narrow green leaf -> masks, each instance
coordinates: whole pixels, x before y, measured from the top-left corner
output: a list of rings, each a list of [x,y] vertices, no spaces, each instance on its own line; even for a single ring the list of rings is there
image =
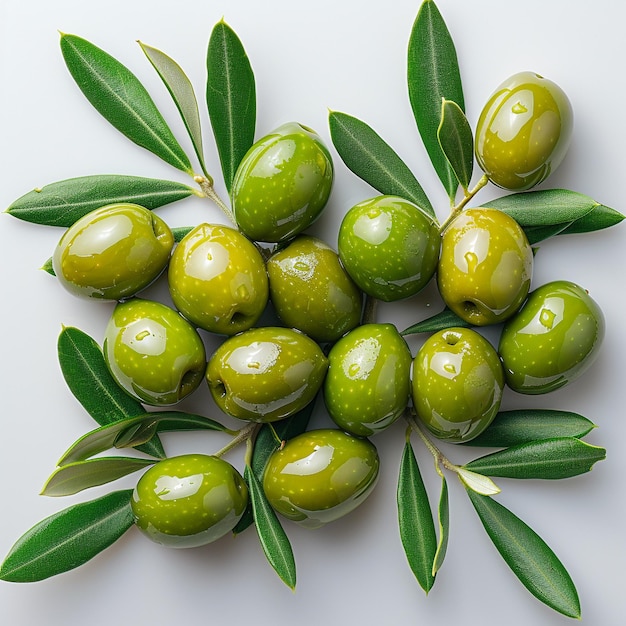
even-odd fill
[[[61,370],[68,386],[75,397],[95,421],[102,426],[115,422],[121,419],[142,415],[146,412],[144,406],[124,392],[113,378],[108,369],[101,349],[97,342],[84,332],[74,327],[64,327],[58,339],[58,354]],[[162,459],[165,454],[160,440],[156,437],[140,450]]]
[[[226,188],[230,192],[235,172],[244,155],[254,142],[256,119],[256,91],[254,74],[242,43],[236,34],[223,20],[215,25],[210,37],[207,54],[207,78],[206,101],[220,160]]]
[[[155,463],[155,460],[126,457],[99,457],[97,458],[68,464],[56,469],[46,482],[40,495],[51,496],[68,496],[89,488],[105,484],[144,468]]]
[[[361,120],[339,112],[329,112],[329,126],[332,141],[340,156],[348,168],[360,178],[369,184],[382,194],[399,196],[416,204],[435,218],[435,211],[420,184],[408,167],[391,147],[369,126]]]
[[[397,493],[398,518],[401,541],[410,567],[422,589],[428,594],[434,583],[435,578],[434,571],[435,556],[437,551],[437,539],[433,517],[426,491],[411,443],[407,440],[402,456],[399,475]]]
[[[479,494],[487,496],[495,495],[502,490],[488,477],[459,466],[456,471],[459,478],[466,488]]]
[[[469,470],[490,476],[524,479],[561,479],[576,476],[590,471],[595,463],[606,458],[606,449],[594,446],[573,437],[562,437],[521,444],[484,456],[467,463],[464,467]]]
[[[453,205],[458,186],[458,182],[439,144],[437,133],[441,117],[441,105],[442,99],[454,101],[463,111],[465,107],[462,86],[455,45],[436,4],[430,0],[425,0],[421,5],[410,35],[407,62],[407,79],[410,102],[420,135],[435,170]]]
[[[143,51],[163,81],[180,113],[185,126],[190,137],[196,154],[202,169],[206,176],[209,177],[206,169],[204,157],[201,124],[196,96],[191,82],[180,66],[170,57],[161,51],[142,42],[138,42]]]
[[[456,102],[444,99],[441,108],[441,120],[437,134],[440,146],[456,178],[464,191],[468,191],[472,175],[474,162],[473,135],[471,127],[463,111]]]
[[[560,234],[569,227],[570,223],[566,223],[564,224],[559,224],[544,226],[530,226],[522,227],[530,244],[533,245]]]
[[[560,234],[575,234],[591,232],[604,229],[618,224],[624,220],[625,216],[616,210],[601,204],[597,204],[592,211],[575,221],[562,231]]]
[[[580,604],[575,586],[568,572],[549,546],[524,522],[502,505],[491,498],[480,495],[468,490],[468,495],[487,533],[502,557],[522,583],[535,597],[556,611],[572,618],[580,618]]]
[[[407,328],[400,333],[405,336],[413,334],[437,332],[448,328],[457,327],[470,327],[470,324],[456,315],[453,311],[446,307],[440,312]]]
[[[118,175],[93,175],[59,181],[31,191],[14,201],[9,207],[6,212],[15,217],[33,223],[52,226],[69,227],[80,218],[91,211],[106,205],[118,203],[131,203],[138,204],[152,210],[197,193],[193,188],[178,182],[134,176]]]
[[[134,524],[130,503],[132,490],[124,490],[111,493],[97,499],[69,507],[41,521],[23,535],[11,549],[0,569],[0,579],[13,582],[32,582],[39,581],[70,570],[83,564],[112,544]]]
[[[249,466],[245,467],[244,476],[249,487],[250,496],[255,524],[262,548],[269,563],[285,584],[294,590],[296,583],[296,569],[294,555],[289,540],[276,515],[266,498],[259,480]]]
[[[171,228],[171,229],[175,242],[178,243],[195,227],[175,227]]]
[[[46,272],[52,276],[56,276],[52,264],[52,259],[51,257],[45,261],[42,265],[40,269]]]
[[[444,475],[441,473],[442,485],[438,508],[438,522],[439,528],[437,548],[434,558],[432,572],[434,577],[439,570],[443,563],[447,549],[449,534],[449,502],[447,482]]]
[[[75,35],[61,34],[61,50],[67,66],[76,83],[89,101],[110,123],[133,142],[146,149],[178,169],[193,175],[193,171],[188,158],[145,88],[134,74],[125,66],[103,50],[86,40]]]
[[[494,420],[487,429],[477,437],[463,445],[487,447],[507,447],[539,440],[560,437],[571,437],[582,438],[597,426],[585,417],[574,412],[548,409],[517,409],[499,412]]]

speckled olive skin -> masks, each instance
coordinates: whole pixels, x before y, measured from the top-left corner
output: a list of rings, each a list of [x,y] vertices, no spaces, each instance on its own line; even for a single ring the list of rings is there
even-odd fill
[[[240,230],[253,241],[278,242],[287,240],[306,229],[317,219],[327,203],[333,184],[333,165],[330,153],[315,131],[292,122],[281,126],[255,143],[244,156],[236,172],[231,189],[232,206],[235,220]]]
[[[384,301],[395,301],[415,295],[429,282],[436,270],[440,247],[440,240],[438,228],[434,220],[420,208],[404,199],[394,196],[378,196],[359,203],[351,208],[343,218],[338,235],[338,252],[344,266],[356,283],[365,293]]]
[[[379,457],[375,446],[367,439],[353,437],[341,431],[332,429],[319,429],[306,432],[289,440],[282,449],[274,452],[268,461],[264,472],[263,489],[272,507],[283,516],[308,528],[316,528],[346,515],[362,503],[375,487],[379,470]]]
[[[499,410],[504,384],[504,374],[497,352],[485,338],[474,330],[463,328],[452,328],[433,334],[422,346],[414,359],[412,388],[414,405],[419,418],[432,434],[453,443],[461,443],[471,440],[485,430],[493,420]]]
[[[133,296],[154,281],[167,266],[174,243],[174,239],[170,229],[162,219],[146,208],[133,204],[114,204],[99,208],[82,217],[67,229],[54,250],[52,261],[54,271],[61,285],[75,296],[107,300],[119,300]]]
[[[477,126],[475,143],[477,160],[481,168],[496,185],[508,189],[520,191],[528,189],[541,182],[558,167],[566,154],[572,134],[573,116],[571,104],[563,90],[553,82],[533,72],[520,72],[505,80],[490,97],[480,115]]]
[[[411,391],[410,375],[412,356],[405,341],[393,324],[364,324],[351,331],[334,344],[329,353],[329,367],[324,386],[324,399],[330,416],[340,428],[354,435],[367,437],[382,431],[392,424],[402,414],[408,403]]]
[[[344,269],[336,252],[324,242],[317,238],[301,234],[287,246],[274,254],[267,262],[271,300],[280,319],[288,327],[297,328],[318,342],[333,342],[360,323],[363,295]]]
[[[504,325],[498,348],[504,367],[507,385],[516,392],[527,394],[541,394],[557,389],[576,379],[589,368],[596,358],[605,333],[605,323],[603,314],[599,306],[581,286],[568,281],[552,281],[531,292],[520,311]]]
[[[161,303],[139,299],[132,299],[116,305],[105,331],[103,346],[104,357],[111,374],[122,388],[133,397],[144,403],[158,406],[175,404],[195,390],[203,380],[206,367],[205,347],[195,328],[172,309]]]
[[[175,306],[187,319],[200,328],[217,334],[232,335],[252,327],[263,313],[269,297],[268,280],[264,260],[255,245],[235,229],[217,224],[200,224],[187,234],[175,249],[170,262],[168,276],[170,293]]]
[[[277,327],[263,327],[252,329],[227,339],[210,357],[206,373],[206,379],[215,402],[224,412],[236,418],[256,422],[273,422],[290,416],[303,408],[314,399],[321,387],[328,367],[328,360],[317,343],[299,331]]]
[[[515,313],[522,304],[530,289],[533,267],[533,256],[532,249],[522,229],[515,220],[499,210],[487,208],[464,209],[445,230],[442,237],[442,246],[437,275],[439,291],[446,305],[460,317],[471,325],[481,326],[502,322]]]
[[[242,477],[236,469],[227,462],[216,457],[199,454],[187,454],[160,461],[144,473],[138,482],[131,500],[131,506],[137,527],[150,539],[165,546],[177,548],[197,547],[215,541],[233,529],[245,511],[248,500],[248,489]]]

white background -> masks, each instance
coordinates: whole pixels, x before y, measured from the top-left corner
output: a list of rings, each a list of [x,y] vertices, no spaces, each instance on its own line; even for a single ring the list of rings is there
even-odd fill
[[[316,128],[328,144],[327,109],[345,111],[368,122],[400,153],[416,173],[442,217],[447,213],[447,198],[432,171],[416,131],[406,92],[406,46],[419,1],[372,2],[324,0],[304,4],[285,0],[185,0],[33,1],[3,0],[0,4],[0,173],[0,205],[4,207],[34,187],[80,175],[114,173],[152,176],[188,182],[181,174],[125,139],[92,109],[69,77],[58,47],[58,30],[83,36],[118,57],[144,81],[186,148],[190,146],[171,100],[135,41],[141,40],[168,53],[183,66],[196,87],[202,111],[208,162],[220,193],[224,192],[204,103],[205,49],[212,26],[223,17],[242,38],[257,77],[258,136],[291,119]],[[133,528],[116,544],[80,569],[37,584],[0,583],[1,622],[11,626],[131,623],[138,624],[353,624],[562,625],[571,622],[536,601],[518,582],[491,545],[458,482],[450,475],[451,535],[446,561],[428,598],[423,594],[407,566],[397,533],[395,490],[404,428],[399,424],[375,439],[382,458],[381,479],[372,497],[354,514],[315,532],[285,523],[297,560],[298,582],[295,594],[282,584],[266,562],[253,530],[194,551],[172,551],[148,542]],[[624,394],[626,226],[599,233],[554,239],[542,245],[536,259],[534,285],[562,277],[585,286],[606,312],[607,336],[596,366],[578,384],[542,398],[505,395],[505,407],[559,408],[580,412],[599,426],[587,439],[608,449],[608,458],[586,476],[555,482],[501,480],[501,501],[529,523],[559,555],[579,588],[585,625],[606,626],[622,625],[626,610],[623,577],[626,554],[624,476],[626,468]],[[483,102],[502,79],[520,70],[534,70],[558,82],[570,96],[575,112],[575,135],[566,161],[547,184],[577,190],[623,212],[626,87],[621,73],[626,54],[622,5],[611,0],[527,0],[523,2],[439,0],[439,7],[457,44],[468,116],[474,126]],[[131,487],[137,477],[60,500],[36,495],[66,446],[95,425],[63,384],[56,357],[56,340],[62,325],[76,325],[100,341],[112,305],[80,301],[66,293],[38,267],[50,256],[61,230],[28,224],[0,214],[0,273],[3,294],[0,333],[0,554],[2,559],[22,532],[47,515],[115,488]],[[330,204],[312,231],[335,245],[338,223],[349,206],[375,193],[346,169],[332,148],[336,164],[336,184]],[[380,321],[394,321],[402,328],[438,310],[440,303],[431,285],[421,296],[379,310]],[[224,219],[211,204],[195,198],[159,210],[172,226]],[[168,452],[215,451],[226,441],[217,434],[169,435],[165,441]],[[432,500],[436,501],[439,482],[426,449],[414,442]],[[203,387],[183,407],[220,418]],[[473,457],[478,451],[446,445],[445,450],[455,462]],[[240,468],[243,450],[235,450],[227,458]],[[481,193],[484,200],[501,193],[492,186]],[[164,289],[157,285],[150,294],[160,298]],[[326,424],[322,411],[314,423]]]

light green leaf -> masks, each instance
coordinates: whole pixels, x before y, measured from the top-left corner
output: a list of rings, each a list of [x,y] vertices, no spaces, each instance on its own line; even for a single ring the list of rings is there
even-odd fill
[[[499,493],[501,490],[492,480],[485,476],[459,466],[456,471],[462,483],[470,490],[482,495],[489,496]]]
[[[443,98],[441,110],[441,122],[437,134],[440,146],[456,178],[464,191],[468,191],[472,175],[474,162],[473,137],[472,130],[463,110],[454,102]]]
[[[433,577],[439,570],[443,563],[447,549],[449,534],[449,503],[447,482],[442,472],[441,476],[442,480],[442,486],[438,508],[438,520],[439,528],[437,548],[434,559],[432,571]]]
[[[405,329],[400,333],[404,336],[413,334],[437,332],[448,328],[457,327],[470,327],[470,324],[456,315],[453,311],[446,307],[442,311]]]

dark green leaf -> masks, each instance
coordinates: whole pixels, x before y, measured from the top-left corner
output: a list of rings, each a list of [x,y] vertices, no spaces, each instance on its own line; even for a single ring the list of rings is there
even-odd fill
[[[84,332],[74,327],[65,327],[58,338],[58,351],[59,361],[64,378],[72,393],[94,420],[101,425],[107,425],[122,419],[144,415],[146,411],[143,405],[125,393],[112,377],[108,369],[101,349],[97,342]],[[163,458],[165,454],[160,440],[156,437],[139,449],[153,456]]]
[[[77,504],[55,514],[41,521],[23,535],[11,549],[0,569],[0,579],[13,582],[35,582],[70,570],[83,564],[112,544],[134,524],[130,502],[132,490],[125,490],[111,493],[89,502]]]
[[[244,155],[254,142],[256,119],[256,91],[254,74],[242,43],[236,34],[223,20],[215,25],[210,37],[207,54],[207,82],[206,97],[208,110],[219,155],[226,188],[230,192],[235,172]]]
[[[188,158],[145,88],[134,74],[126,67],[106,52],[84,39],[73,35],[61,34],[61,49],[68,69],[81,90],[94,107],[116,128],[136,144],[150,151],[174,167],[193,176],[193,171]]]
[[[278,575],[291,589],[295,589],[296,581],[296,569],[294,555],[289,540],[272,508],[266,498],[259,480],[249,466],[245,466],[244,475],[249,488],[254,520],[262,548],[269,563]]]
[[[195,227],[175,227],[171,229],[172,233],[174,237],[175,242],[178,243]]]
[[[332,141],[340,156],[348,168],[359,177],[384,195],[395,195],[415,203],[434,217],[435,212],[428,198],[412,172],[392,148],[367,124],[344,113],[333,112],[329,113],[329,126]]]
[[[456,102],[443,99],[441,113],[441,121],[438,131],[438,139],[442,150],[459,183],[464,191],[468,191],[472,175],[474,162],[473,135],[470,125],[463,111]]]
[[[56,276],[52,264],[52,258],[50,257],[41,267],[42,270],[48,273],[52,276]]]
[[[65,496],[74,494],[86,489],[111,482],[155,463],[152,459],[142,459],[127,457],[100,457],[68,464],[56,469],[46,482],[40,495],[51,496]]]
[[[623,221],[625,216],[619,212],[602,204],[597,204],[592,211],[575,221],[559,234],[576,234],[596,231],[611,227]]]
[[[567,478],[588,472],[596,462],[606,458],[606,449],[594,446],[573,437],[562,437],[521,444],[481,457],[468,463],[464,467],[469,470],[490,476],[524,479],[558,479]]]
[[[526,588],[542,602],[560,613],[573,618],[580,618],[580,604],[575,586],[567,570],[546,543],[524,522],[503,506],[490,497],[485,497],[468,490],[468,495],[487,533],[505,561]]]
[[[558,224],[547,226],[527,226],[523,228],[524,231],[528,240],[531,245],[535,244],[560,234],[569,227],[569,223]]]
[[[410,101],[420,135],[435,170],[453,204],[458,186],[458,182],[439,144],[437,133],[440,124],[442,99],[453,101],[464,111],[465,106],[457,56],[453,40],[435,3],[430,0],[425,0],[421,6],[413,26],[409,41],[408,50],[407,78]]]
[[[428,593],[434,584],[434,565],[437,548],[437,539],[433,517],[425,488],[417,462],[410,441],[407,441],[402,456],[398,481],[397,498],[399,529],[402,543],[409,565],[421,587]]]
[[[488,447],[507,447],[539,440],[560,437],[571,437],[582,438],[596,426],[590,420],[576,413],[558,410],[530,409],[519,409],[517,410],[501,411],[487,429],[477,437],[469,441],[466,445]]]
[[[470,327],[470,324],[456,315],[453,311],[446,307],[445,309],[438,313],[409,327],[400,333],[404,336],[413,334],[437,332],[448,328],[457,327]]]
[[[447,481],[442,473],[442,486],[438,508],[439,535],[436,553],[434,558],[432,572],[434,577],[439,570],[443,563],[447,549],[449,533],[449,503]]]
[[[93,175],[59,181],[31,191],[14,201],[6,212],[17,218],[33,223],[52,226],[67,227],[89,212],[109,204],[122,203],[131,203],[138,204],[152,210],[197,193],[193,188],[177,182],[135,176],[115,175]]]

